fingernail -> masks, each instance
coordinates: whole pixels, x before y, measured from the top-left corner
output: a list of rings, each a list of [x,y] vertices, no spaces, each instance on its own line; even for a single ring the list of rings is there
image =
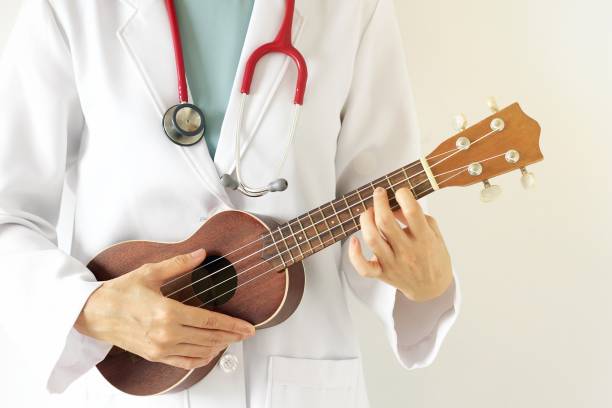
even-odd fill
[[[194,251],[190,253],[190,256],[193,258],[198,258],[204,255],[204,249],[200,249],[202,248],[199,249]]]
[[[244,326],[242,330],[244,334],[248,336],[249,337],[255,334],[255,327],[253,326]]]
[[[377,194],[381,194],[385,193],[385,189],[381,187],[377,187],[375,190],[376,195]]]

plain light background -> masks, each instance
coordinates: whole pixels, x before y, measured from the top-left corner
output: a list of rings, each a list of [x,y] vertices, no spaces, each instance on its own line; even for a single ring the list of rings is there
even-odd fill
[[[461,315],[435,363],[428,368],[407,373],[398,366],[383,338],[380,324],[358,303],[352,302],[363,348],[367,380],[373,408],[427,407],[612,407],[612,273],[612,215],[611,155],[612,151],[612,23],[612,3],[607,0],[396,0],[426,152],[452,133],[452,115],[464,111],[473,124],[488,114],[485,98],[495,94],[501,106],[518,100],[526,112],[541,123],[544,161],[532,168],[538,179],[538,189],[527,192],[520,189],[519,174],[508,174],[493,181],[504,187],[504,194],[497,202],[487,205],[479,203],[479,187],[442,190],[430,198],[430,209],[441,225],[461,280],[464,301]],[[0,401],[11,401],[10,407],[28,406],[27,373],[13,371],[20,359],[8,349],[0,349]],[[22,0],[0,0],[0,51],[5,42]]]

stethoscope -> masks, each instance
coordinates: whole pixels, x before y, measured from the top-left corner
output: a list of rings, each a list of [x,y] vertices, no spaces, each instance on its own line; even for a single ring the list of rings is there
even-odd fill
[[[308,77],[306,61],[301,53],[293,46],[291,37],[295,4],[295,0],[286,0],[285,14],[278,33],[274,41],[265,44],[256,49],[248,58],[245,67],[241,89],[241,98],[239,106],[239,114],[235,134],[235,168],[236,178],[226,173],[220,178],[221,182],[224,187],[239,191],[249,197],[259,197],[271,192],[285,191],[288,185],[287,180],[280,178],[272,181],[265,186],[257,188],[249,186],[241,176],[241,155],[240,138],[246,101],[250,91],[255,70],[257,65],[261,58],[270,53],[279,53],[291,57],[296,65],[298,74],[294,102],[294,108],[288,143],[278,169],[280,171],[286,159],[289,148],[293,142],[295,134],[300,111],[303,101]],[[166,4],[172,36],[178,80],[178,89],[179,103],[167,110],[163,118],[163,127],[166,134],[171,141],[182,146],[191,146],[201,141],[204,136],[206,127],[204,114],[202,110],[193,104],[189,103],[182,45],[174,4],[174,0],[166,0]]]

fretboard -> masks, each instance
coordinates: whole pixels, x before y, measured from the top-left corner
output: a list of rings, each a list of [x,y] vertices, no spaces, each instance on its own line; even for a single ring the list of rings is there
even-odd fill
[[[323,249],[341,241],[360,229],[359,222],[359,216],[369,207],[373,207],[373,192],[378,187],[384,188],[387,192],[391,208],[396,209],[400,207],[394,197],[397,190],[403,187],[409,188],[417,199],[421,198],[434,191],[419,160],[410,164],[388,174],[345,194],[338,198],[291,220],[284,224],[280,225],[264,238],[264,257],[280,270],[290,266]]]

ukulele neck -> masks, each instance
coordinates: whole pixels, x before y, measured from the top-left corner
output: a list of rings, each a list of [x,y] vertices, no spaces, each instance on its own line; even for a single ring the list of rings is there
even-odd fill
[[[418,160],[343,195],[336,199],[280,225],[264,238],[264,258],[281,270],[301,261],[325,248],[345,239],[360,229],[359,216],[369,207],[373,207],[373,193],[376,188],[381,187],[385,189],[392,209],[398,209],[399,205],[395,199],[395,192],[401,188],[405,187],[409,188],[417,199],[424,197],[434,191],[421,161]]]

